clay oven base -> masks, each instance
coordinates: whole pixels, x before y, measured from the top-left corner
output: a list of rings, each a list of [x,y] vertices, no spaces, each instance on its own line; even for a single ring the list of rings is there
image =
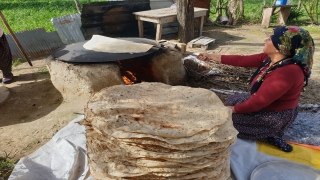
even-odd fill
[[[72,64],[53,59],[51,56],[46,60],[46,64],[49,70],[52,82],[55,87],[62,95],[65,101],[71,98],[76,98],[80,96],[86,100],[90,99],[90,96],[104,88],[116,85],[123,85],[125,84],[122,78],[117,62],[90,64]],[[167,48],[162,50],[154,55],[151,60],[151,68],[153,75],[155,81],[171,85],[185,85],[186,75],[182,60],[182,54],[176,50]]]

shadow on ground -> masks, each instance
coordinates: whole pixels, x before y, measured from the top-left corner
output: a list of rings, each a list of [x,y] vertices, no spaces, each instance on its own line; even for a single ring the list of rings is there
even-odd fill
[[[14,86],[8,88],[10,92],[10,96],[7,102],[4,103],[0,108],[1,115],[0,122],[0,127],[29,122],[34,121],[48,114],[53,111],[63,102],[63,98],[59,91],[55,89],[49,78],[49,73],[29,73],[27,74],[22,74],[15,77]]]

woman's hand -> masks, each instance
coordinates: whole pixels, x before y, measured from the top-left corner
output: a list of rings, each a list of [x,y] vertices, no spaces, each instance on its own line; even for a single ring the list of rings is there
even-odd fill
[[[211,60],[210,55],[211,54],[205,53],[200,53],[197,57],[197,59],[204,61],[210,61]]]
[[[221,62],[221,55],[212,54],[204,53],[200,53],[197,57],[197,59],[204,61],[208,61],[212,60],[217,62]]]
[[[234,109],[234,106],[226,106],[232,110],[232,113],[236,113]]]

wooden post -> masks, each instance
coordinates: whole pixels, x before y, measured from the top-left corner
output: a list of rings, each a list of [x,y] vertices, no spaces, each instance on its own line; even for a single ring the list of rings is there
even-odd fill
[[[78,0],[74,0],[75,4],[76,4],[76,8],[77,8],[79,14],[81,14],[81,12],[80,8],[81,10],[80,5]]]
[[[193,39],[194,37],[194,0],[178,0],[177,3],[177,18],[179,23],[179,27],[178,36],[180,40],[181,43],[187,43]]]
[[[16,44],[26,59],[30,66],[33,66],[30,60],[22,47],[15,35],[11,29],[4,16],[0,10],[0,16],[6,26],[13,38]]]

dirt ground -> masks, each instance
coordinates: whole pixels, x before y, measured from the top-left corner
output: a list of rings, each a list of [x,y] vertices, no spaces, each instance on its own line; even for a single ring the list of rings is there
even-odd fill
[[[10,90],[11,94],[10,99],[0,107],[0,156],[4,156],[4,152],[8,153],[17,160],[31,153],[51,139],[54,134],[76,117],[83,113],[85,102],[79,98],[67,101],[63,99],[61,94],[53,85],[50,80],[50,75],[45,65],[44,59],[46,58],[32,61],[34,66],[30,67],[26,62],[12,69],[16,79],[12,84],[4,85]],[[250,54],[262,52],[264,44],[263,40],[268,36],[272,29],[265,29],[257,25],[245,25],[237,28],[229,28],[213,26],[205,26],[203,35],[216,39],[215,43],[209,47],[208,52],[213,52],[223,54]],[[319,91],[320,85],[320,52],[315,49],[313,73],[306,92],[304,92],[302,97],[301,102],[306,103],[316,104],[320,102],[320,95]],[[320,30],[311,33],[315,41],[317,47],[320,41]],[[173,40],[177,39],[176,35],[163,36],[164,39]],[[199,79],[199,87],[204,87],[209,88],[210,84],[203,84]],[[198,52],[202,50],[190,49],[186,50],[190,52]],[[221,81],[222,84],[226,82]]]

